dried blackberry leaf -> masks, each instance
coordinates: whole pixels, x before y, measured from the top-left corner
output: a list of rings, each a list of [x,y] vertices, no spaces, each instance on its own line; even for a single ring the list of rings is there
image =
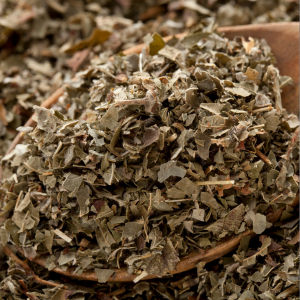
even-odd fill
[[[245,208],[243,204],[240,204],[240,205],[230,211],[226,217],[227,218],[222,218],[217,221],[206,228],[206,230],[215,232],[230,231],[237,231],[241,223],[244,218],[244,212]]]
[[[148,44],[149,48],[149,54],[153,56],[154,55],[158,54],[159,50],[160,50],[165,47],[165,43],[164,41],[160,35],[161,34],[155,33],[150,37],[149,35],[149,38],[145,40],[145,43]]]
[[[258,213],[257,213],[253,222],[253,230],[256,234],[260,234],[265,230],[267,225],[266,216],[262,215]]]
[[[82,40],[70,47],[66,47],[68,48],[64,49],[64,52],[69,53],[73,53],[83,49],[98,45],[108,40],[108,39],[111,34],[111,32],[105,30],[101,30],[97,28],[95,28],[92,33],[88,38]]]
[[[170,161],[170,162],[163,164],[160,167],[160,169],[158,173],[158,181],[161,182],[162,182],[171,176],[179,177],[183,178],[185,176],[186,172],[187,171],[183,168],[176,165],[176,161]]]
[[[148,274],[155,274],[159,276],[163,276],[172,271],[176,268],[176,265],[179,260],[177,253],[173,246],[172,241],[171,243],[170,239],[166,239],[166,244],[163,249],[161,254],[155,254],[153,258],[149,261],[148,266],[146,270]]]
[[[104,283],[107,282],[110,277],[115,273],[113,270],[105,269],[100,269],[96,268],[95,271],[97,275],[98,279],[99,284],[100,283]]]

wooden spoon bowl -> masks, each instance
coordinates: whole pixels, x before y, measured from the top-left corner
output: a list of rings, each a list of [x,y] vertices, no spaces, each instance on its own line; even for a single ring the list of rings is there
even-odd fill
[[[272,51],[277,60],[277,65],[282,75],[292,76],[295,85],[283,88],[282,103],[288,112],[292,112],[298,115],[299,105],[298,99],[299,97],[299,35],[299,23],[272,23],[267,24],[248,25],[229,27],[222,27],[217,30],[223,32],[225,36],[231,39],[236,36],[240,36],[258,38],[264,38],[272,48]],[[197,263],[201,261],[209,262],[219,258],[237,248],[240,242],[241,238],[248,235],[252,236],[256,235],[253,231],[249,230],[239,235],[223,239],[213,248],[206,250],[202,250],[197,253],[191,253],[185,257],[182,257],[175,270],[169,273],[173,274],[180,273],[195,268]],[[83,280],[99,281],[94,271],[87,271],[80,275],[73,273],[72,268],[66,271],[60,268],[55,268],[51,271],[76,279]],[[110,282],[133,281],[137,275],[127,273],[127,268],[114,269],[115,273],[109,280]],[[43,103],[40,107],[50,108],[58,99],[64,93],[63,88],[60,88]],[[271,214],[267,215],[267,220],[272,223],[276,222],[280,218],[281,214],[285,207],[283,207]],[[142,49],[146,45],[142,44],[124,51],[125,55],[136,53],[140,53]],[[7,153],[8,155],[21,140],[21,135],[19,134],[12,143]],[[41,257],[37,257],[31,260],[45,267],[45,258]],[[31,117],[24,126],[30,126],[34,125],[34,121]],[[299,202],[299,197],[298,195],[291,206],[297,206]],[[156,275],[149,275],[141,280],[157,278]],[[186,33],[176,35],[177,39],[186,36]],[[169,36],[164,38],[165,42],[169,40],[173,37]],[[18,249],[20,253],[23,250]]]
[[[219,32],[224,33],[227,38],[232,39],[236,36],[242,36],[245,38],[251,37],[261,39],[265,39],[269,45],[276,59],[278,68],[281,74],[289,76],[293,79],[294,83],[292,86],[288,86],[283,89],[282,98],[284,108],[289,112],[296,114],[299,112],[299,39],[299,22],[288,23],[290,22],[285,22],[283,23],[277,23],[261,24],[237,26],[221,27],[216,30]],[[140,53],[145,46],[145,44],[141,44],[124,51],[124,54],[129,55],[135,53]],[[174,35],[178,38],[182,38],[187,35],[185,33]],[[174,36],[163,37],[166,43],[168,41]]]

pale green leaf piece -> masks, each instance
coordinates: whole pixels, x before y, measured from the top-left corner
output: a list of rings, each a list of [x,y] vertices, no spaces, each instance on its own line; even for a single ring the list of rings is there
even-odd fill
[[[95,271],[97,275],[98,281],[100,283],[106,283],[109,279],[115,272],[114,270],[106,269],[102,269],[96,268]]]

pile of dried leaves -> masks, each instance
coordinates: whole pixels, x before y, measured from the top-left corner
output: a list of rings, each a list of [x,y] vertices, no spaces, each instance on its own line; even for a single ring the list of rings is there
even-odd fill
[[[273,65],[275,60],[265,41],[245,41],[239,37],[230,42],[216,34],[214,20],[202,20],[207,17],[214,17],[220,26],[283,21],[298,21],[299,2],[294,0],[242,1],[209,1],[137,0],[99,1],[9,0],[0,2],[0,153],[4,174],[0,189],[1,207],[0,250],[0,299],[49,299],[53,300],[72,299],[171,299],[297,299],[299,283],[299,212],[292,204],[298,190],[299,172],[298,118],[281,109],[280,89],[291,82],[289,78],[280,76]],[[242,238],[239,248],[210,263],[200,262],[195,270],[156,280],[133,283],[101,283],[114,276],[114,269],[125,265],[129,272],[139,275],[137,281],[148,274],[164,275],[175,268],[179,259],[193,252],[201,253],[227,238],[245,233],[249,228],[261,236]],[[57,266],[66,271],[71,270],[79,275],[88,270],[96,272],[99,283],[75,281],[50,271]],[[52,110],[40,109],[39,105],[63,83],[68,83],[65,93]],[[110,56],[144,41],[148,45],[141,55],[115,55],[113,61],[107,61]],[[22,132],[26,141],[5,158],[5,152],[18,131]],[[192,29],[191,34],[182,41],[174,39],[165,44],[160,37]],[[21,128],[35,108],[38,124],[36,128]],[[31,262],[27,265],[17,257],[30,259],[43,258],[46,268]],[[282,214],[274,225],[268,222],[268,215],[281,210]]]
[[[291,81],[274,67],[275,60],[266,41],[251,40],[247,42],[240,36],[231,41],[217,34],[214,19],[206,19],[182,40],[173,39],[165,44],[159,34],[147,35],[144,39],[147,46],[140,55],[115,55],[111,62],[104,55],[94,59],[86,70],[77,73],[57,106],[49,110],[35,106],[37,126],[33,128],[18,127],[25,141],[2,159],[3,170],[2,191],[4,196],[1,215],[6,218],[0,230],[2,246],[18,249],[30,260],[46,255],[46,269],[50,271],[57,267],[67,271],[70,267],[79,275],[88,270],[94,270],[100,283],[106,282],[116,272],[112,269],[125,265],[129,273],[138,274],[136,282],[149,274],[163,276],[174,270],[181,257],[213,247],[222,238],[242,233],[249,229],[258,234],[265,233],[249,248],[250,236],[243,238],[236,254],[221,258],[218,265],[199,262],[197,273],[168,281],[140,282],[127,293],[124,287],[120,288],[125,299],[146,292],[148,299],[164,297],[168,299],[200,299],[204,297],[231,299],[261,298],[266,299],[281,299],[283,293],[297,293],[298,275],[298,258],[295,253],[297,241],[297,211],[291,206],[298,192],[299,170],[298,136],[299,122],[298,117],[282,109],[280,89]],[[77,287],[66,282],[67,290],[47,289],[43,291],[26,290],[31,284],[27,271],[11,260],[7,278],[2,281],[3,298],[8,293],[13,293],[16,300],[23,293],[32,299],[91,299],[97,288]],[[273,226],[265,216],[284,207],[280,221]],[[98,285],[98,299],[108,299],[117,295],[104,295]],[[48,274],[40,270],[36,274]],[[102,288],[107,292],[107,284]]]

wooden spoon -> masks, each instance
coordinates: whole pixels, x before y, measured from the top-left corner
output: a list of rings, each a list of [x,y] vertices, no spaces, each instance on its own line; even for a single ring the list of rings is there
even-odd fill
[[[299,39],[299,22],[285,22],[281,23],[258,24],[237,26],[221,27],[216,31],[224,33],[227,38],[232,39],[236,36],[242,36],[245,38],[251,37],[260,39],[264,38],[269,45],[277,61],[277,66],[280,71],[280,74],[290,76],[294,82],[294,86],[288,86],[283,89],[282,98],[284,108],[289,112],[296,114],[299,112]],[[128,55],[135,53],[140,53],[145,46],[145,44],[141,44],[124,51],[124,54]],[[178,38],[181,38],[187,35],[185,33],[174,35]],[[163,37],[166,43],[168,41],[174,36]]]
[[[231,39],[238,35],[243,35],[245,38],[250,37],[262,39],[263,38],[268,42],[275,57],[277,62],[277,66],[280,71],[280,74],[289,76],[293,79],[294,83],[292,86],[283,87],[282,101],[283,107],[289,112],[298,115],[299,111],[299,22],[286,22],[284,23],[277,23],[263,24],[247,25],[232,27],[226,27],[220,28],[220,31],[224,32],[226,37]]]
[[[298,46],[299,42],[299,23],[272,23],[268,24],[248,25],[229,27],[223,27],[218,29],[219,32],[224,32],[225,36],[231,39],[235,36],[240,36],[266,39],[276,57],[281,74],[291,76],[294,81],[294,85],[289,87],[284,88],[282,101],[284,106],[289,112],[298,113],[299,105],[298,101],[299,93],[299,50]],[[180,262],[177,264],[177,268],[170,273],[173,274],[180,273],[195,268],[197,263],[201,261],[209,262],[219,258],[235,249],[239,244],[242,237],[248,235],[255,236],[253,231],[249,230],[241,234],[221,240],[216,247],[196,253],[191,253],[185,257],[181,258]],[[66,271],[60,268],[54,268],[52,271],[71,277],[75,279],[97,281],[97,274],[93,271],[87,271],[80,275],[73,273],[73,270]],[[128,273],[126,268],[115,269],[115,273],[108,281],[133,281],[137,276]],[[61,87],[45,101],[40,107],[50,108],[58,99],[64,93]],[[281,214],[285,207],[281,207],[278,211],[267,216],[267,220],[272,223],[276,222],[280,218]],[[123,51],[127,55],[140,52],[145,45],[142,44]],[[15,139],[6,154],[11,152],[14,148],[22,139],[20,133]],[[36,257],[31,260],[45,267],[45,258],[41,257]],[[34,125],[34,121],[31,117],[25,126],[30,126]],[[291,206],[297,206],[299,202],[299,197],[298,195]],[[143,279],[152,279],[158,277],[155,275],[149,275]],[[176,35],[177,38],[182,38],[186,33]],[[173,37],[169,36],[164,38],[165,42],[169,40]],[[20,253],[23,250],[19,249]]]

